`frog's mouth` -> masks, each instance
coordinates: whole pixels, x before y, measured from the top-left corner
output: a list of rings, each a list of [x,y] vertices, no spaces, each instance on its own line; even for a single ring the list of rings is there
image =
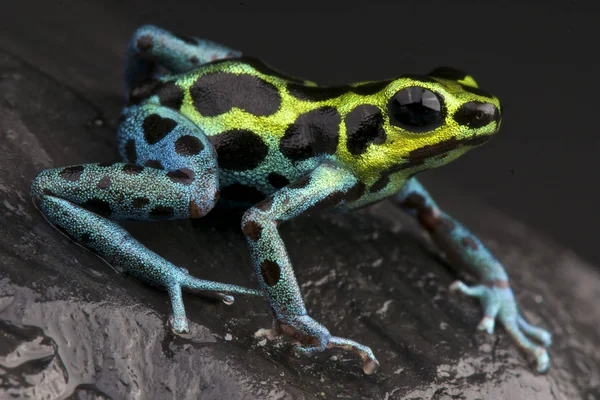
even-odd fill
[[[457,139],[454,137],[432,145],[428,145],[418,149],[413,150],[408,154],[407,161],[401,165],[405,168],[412,168],[423,164],[428,160],[435,157],[445,158],[449,153],[464,146],[475,147],[481,145],[491,138],[492,135],[478,135],[467,138]]]

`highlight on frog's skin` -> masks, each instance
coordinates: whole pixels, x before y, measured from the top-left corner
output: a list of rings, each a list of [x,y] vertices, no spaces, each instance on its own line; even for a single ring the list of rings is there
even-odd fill
[[[480,89],[472,77],[459,70],[443,66],[423,75],[403,75],[395,79],[328,87],[284,75],[256,59],[208,40],[179,36],[149,24],[138,29],[128,44],[126,70],[127,104],[122,112],[118,132],[118,146],[123,162],[74,165],[42,171],[31,184],[33,201],[51,224],[74,241],[98,254],[111,265],[147,282],[164,287],[171,298],[173,330],[179,333],[189,331],[182,295],[184,289],[233,303],[233,294],[267,297],[275,318],[273,328],[260,330],[258,336],[292,338],[299,353],[308,354],[336,347],[355,353],[362,361],[365,373],[374,373],[379,364],[371,348],[347,338],[333,336],[326,327],[309,316],[291,262],[278,229],[281,224],[301,214],[329,208],[352,210],[388,197],[416,219],[442,250],[479,280],[473,287],[457,281],[450,289],[479,299],[484,310],[479,329],[492,333],[496,322],[502,324],[515,343],[534,360],[539,373],[549,369],[548,347],[552,341],[549,333],[526,322],[520,313],[504,267],[469,230],[439,208],[414,175],[445,164],[489,140],[498,130],[501,118],[499,99]],[[146,221],[199,218],[210,212],[218,201],[226,205],[247,207],[241,222],[259,284],[258,290],[196,278],[139,243],[115,221],[122,220]],[[171,73],[155,74],[166,69]]]

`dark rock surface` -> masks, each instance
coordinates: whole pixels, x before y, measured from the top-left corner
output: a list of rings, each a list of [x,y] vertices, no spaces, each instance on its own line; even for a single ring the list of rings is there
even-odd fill
[[[349,337],[372,347],[382,366],[377,374],[365,377],[357,360],[347,353],[328,351],[312,359],[296,358],[286,343],[267,343],[253,339],[253,332],[272,323],[267,301],[238,297],[230,307],[190,295],[184,297],[193,332],[185,337],[175,336],[168,327],[169,303],[166,293],[114,272],[109,266],[55,231],[32,205],[29,195],[29,182],[41,169],[77,163],[115,160],[113,117],[121,104],[116,93],[110,109],[100,109],[55,80],[8,53],[0,52],[0,398],[46,399],[300,399],[304,398],[379,399],[600,399],[600,274],[569,252],[519,224],[459,196],[441,192],[439,201],[473,228],[506,265],[526,317],[553,331],[552,370],[548,375],[536,375],[500,328],[494,336],[474,334],[481,312],[477,301],[448,295],[447,286],[459,277],[439,258],[411,220],[387,202],[347,215],[322,214],[290,221],[282,230],[311,314],[335,334]],[[202,278],[256,287],[245,243],[239,229],[239,215],[219,212],[195,221],[126,224],[127,228],[148,247]]]

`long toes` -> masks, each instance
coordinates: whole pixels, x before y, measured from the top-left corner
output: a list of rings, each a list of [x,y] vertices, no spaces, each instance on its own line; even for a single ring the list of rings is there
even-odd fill
[[[545,348],[537,345],[532,342],[525,336],[516,323],[511,322],[506,324],[505,323],[505,328],[518,346],[526,353],[535,357],[536,363],[536,370],[540,373],[544,373],[548,371],[550,366],[550,361],[549,356]]]
[[[211,297],[220,299],[227,303],[231,298],[232,293],[233,294],[261,297],[265,295],[259,290],[246,288],[236,285],[227,284],[199,279],[187,274],[180,277],[180,284],[187,290],[198,293],[208,297]],[[228,294],[230,297],[224,299],[223,296],[227,296]]]
[[[518,320],[518,324],[521,329],[528,335],[541,344],[545,347],[549,347],[552,343],[552,335],[547,331],[541,328],[532,325],[527,322],[524,318],[520,317]]]
[[[536,369],[538,373],[546,373],[549,371],[550,367],[550,359],[548,353],[545,348],[539,347],[538,348],[535,353],[536,359]]]
[[[375,357],[372,351],[369,347],[348,339],[332,336],[329,340],[327,347],[329,348],[336,347],[351,351],[359,355],[363,361],[363,371],[368,375],[375,373],[379,368],[380,364]]]
[[[479,285],[471,287],[465,284],[461,281],[455,281],[450,285],[449,289],[451,292],[464,294],[464,295],[472,297],[480,297],[485,294],[487,287]]]
[[[493,334],[494,329],[495,325],[495,317],[485,315],[480,322],[477,328],[477,329],[481,331],[486,331],[489,335]]]

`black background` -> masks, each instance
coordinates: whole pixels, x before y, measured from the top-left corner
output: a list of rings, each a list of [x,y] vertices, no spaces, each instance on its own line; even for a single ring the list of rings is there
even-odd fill
[[[115,123],[122,102],[124,49],[131,34],[141,24],[152,23],[182,34],[208,38],[261,58],[279,70],[324,84],[340,84],[354,81],[390,78],[403,73],[425,73],[439,65],[448,65],[470,71],[483,89],[500,96],[504,112],[501,132],[494,140],[446,167],[423,174],[421,179],[434,193],[446,190],[456,190],[479,198],[571,247],[584,258],[599,263],[600,253],[595,252],[600,215],[596,209],[600,196],[596,177],[599,164],[597,156],[600,146],[598,119],[598,47],[600,14],[593,2],[569,1],[514,3],[427,1],[262,2],[250,1],[172,2],[152,0],[123,2],[114,0],[66,1],[12,1],[0,14],[0,46],[29,61],[45,72],[60,80],[99,108],[111,125]]]

